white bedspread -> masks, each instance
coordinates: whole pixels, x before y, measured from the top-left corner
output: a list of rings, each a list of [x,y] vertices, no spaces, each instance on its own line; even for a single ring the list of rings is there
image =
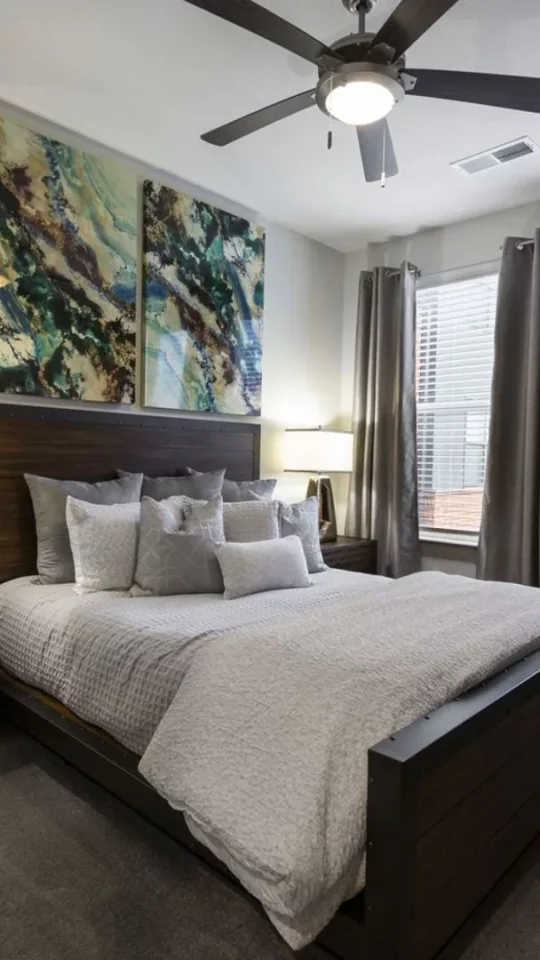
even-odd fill
[[[482,583],[437,573],[422,573],[391,583],[373,580],[370,590],[327,599],[308,610],[281,615],[273,622],[260,622],[222,632],[216,642],[199,645],[184,680],[142,760],[141,770],[174,807],[185,811],[192,831],[220,856],[264,906],[276,927],[294,949],[315,938],[342,901],[360,889],[363,882],[368,748],[395,731],[540,647],[540,590],[507,584]]]
[[[86,721],[98,725],[131,750],[142,754],[180,686],[195,651],[232,629],[275,621],[298,611],[323,608],[327,601],[361,593],[386,580],[334,570],[313,576],[314,586],[301,590],[287,590],[255,595],[231,602],[218,595],[130,598],[125,594],[98,593],[84,596],[74,595],[73,585],[36,585],[31,578],[23,578],[0,585],[0,665],[20,679],[55,696]]]

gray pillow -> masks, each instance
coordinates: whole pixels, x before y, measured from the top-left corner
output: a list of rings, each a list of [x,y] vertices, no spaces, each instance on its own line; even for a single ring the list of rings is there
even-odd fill
[[[215,556],[216,545],[224,540],[222,504],[221,496],[208,502],[194,503],[179,495],[159,502],[149,498],[143,498],[141,506],[141,519],[138,552],[133,595],[149,594],[158,595],[223,593],[223,584],[220,569]]]
[[[130,474],[121,479],[92,483],[81,481],[60,480],[25,474],[25,479],[28,485],[34,509],[38,547],[37,556],[37,568],[42,583],[47,584],[74,582],[75,574],[66,518],[66,505],[68,496],[90,503],[106,505],[135,502],[139,501],[142,482],[143,478],[142,474]]]
[[[304,550],[309,572],[316,573],[327,569],[323,558],[320,544],[318,503],[316,497],[311,497],[303,501],[293,504],[280,503],[280,529],[282,537],[293,535],[299,536]]]
[[[225,470],[218,470],[202,474],[184,476],[162,477],[144,477],[142,485],[142,496],[158,501],[181,495],[189,497],[195,500],[208,501],[221,495]],[[133,475],[119,470],[117,472],[119,477],[125,477]]]
[[[225,591],[225,599],[230,600],[261,592],[282,589],[306,587],[311,585],[305,557],[300,539],[296,535],[280,539],[263,541],[252,543],[224,543],[217,547],[216,556],[221,568]]]
[[[223,515],[225,535],[225,540],[232,542],[252,542],[279,538],[279,502],[275,500],[262,499],[256,498],[255,500],[235,503],[225,503],[223,507]]]
[[[272,497],[277,481],[276,479],[234,481],[225,477],[223,481],[222,496],[225,503],[242,502],[260,498],[269,499]],[[203,475],[189,467],[182,468],[187,476],[200,476]]]

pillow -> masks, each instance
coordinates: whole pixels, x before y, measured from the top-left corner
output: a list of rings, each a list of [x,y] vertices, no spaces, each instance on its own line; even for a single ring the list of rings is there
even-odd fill
[[[81,594],[111,590],[129,590],[133,583],[137,552],[137,542],[141,508],[140,502],[109,505],[89,503],[68,496],[66,508],[66,518],[75,571],[75,592]]]
[[[25,474],[33,504],[36,525],[37,541],[37,567],[41,582],[47,584],[73,582],[75,578],[73,560],[69,539],[66,517],[66,504],[68,496],[87,502],[106,505],[135,502],[139,502],[143,477],[142,474],[130,474],[121,479],[95,483],[89,483],[81,481],[66,481]]]
[[[304,550],[309,572],[314,573],[326,570],[326,566],[323,558],[320,544],[319,523],[319,509],[316,497],[311,497],[303,501],[293,504],[280,503],[280,531],[282,537],[293,535],[299,536]]]
[[[224,543],[217,547],[216,554],[222,573],[225,591],[225,599],[230,600],[264,591],[292,588],[306,587],[311,585],[305,557],[300,538],[295,535],[280,539],[263,541],[252,543]]]
[[[279,503],[275,500],[257,500],[234,503],[224,503],[223,510],[225,540],[231,542],[253,542],[279,538]]]
[[[175,497],[158,502],[150,498],[143,498],[141,506],[141,524],[133,595],[149,594],[160,595],[209,593],[223,593],[223,584],[220,569],[215,556],[216,545],[224,540],[222,498],[218,497],[208,502],[197,503],[182,497]]]
[[[224,474],[225,470],[218,470],[212,472],[191,476],[153,477],[144,476],[142,487],[142,497],[148,497],[160,501],[175,496],[184,495],[196,500],[209,501],[221,495]],[[117,471],[119,477],[128,477],[133,475],[120,470]]]
[[[223,481],[222,496],[225,503],[240,502],[252,500],[260,498],[269,499],[272,497],[277,481],[276,479],[234,481],[225,477]],[[189,467],[185,467],[183,470],[187,476],[201,476],[201,474]]]

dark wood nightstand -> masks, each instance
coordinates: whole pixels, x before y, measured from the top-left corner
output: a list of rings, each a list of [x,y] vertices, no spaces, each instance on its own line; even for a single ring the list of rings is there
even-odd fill
[[[321,543],[322,554],[325,562],[329,567],[356,572],[371,574],[376,574],[377,543],[373,541],[350,537],[340,536],[335,542]]]

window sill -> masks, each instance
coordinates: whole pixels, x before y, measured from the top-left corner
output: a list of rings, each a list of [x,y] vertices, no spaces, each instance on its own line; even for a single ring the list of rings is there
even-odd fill
[[[477,548],[479,541],[479,534],[456,533],[448,532],[420,530],[420,543],[431,543],[446,544],[458,546],[465,546]]]

